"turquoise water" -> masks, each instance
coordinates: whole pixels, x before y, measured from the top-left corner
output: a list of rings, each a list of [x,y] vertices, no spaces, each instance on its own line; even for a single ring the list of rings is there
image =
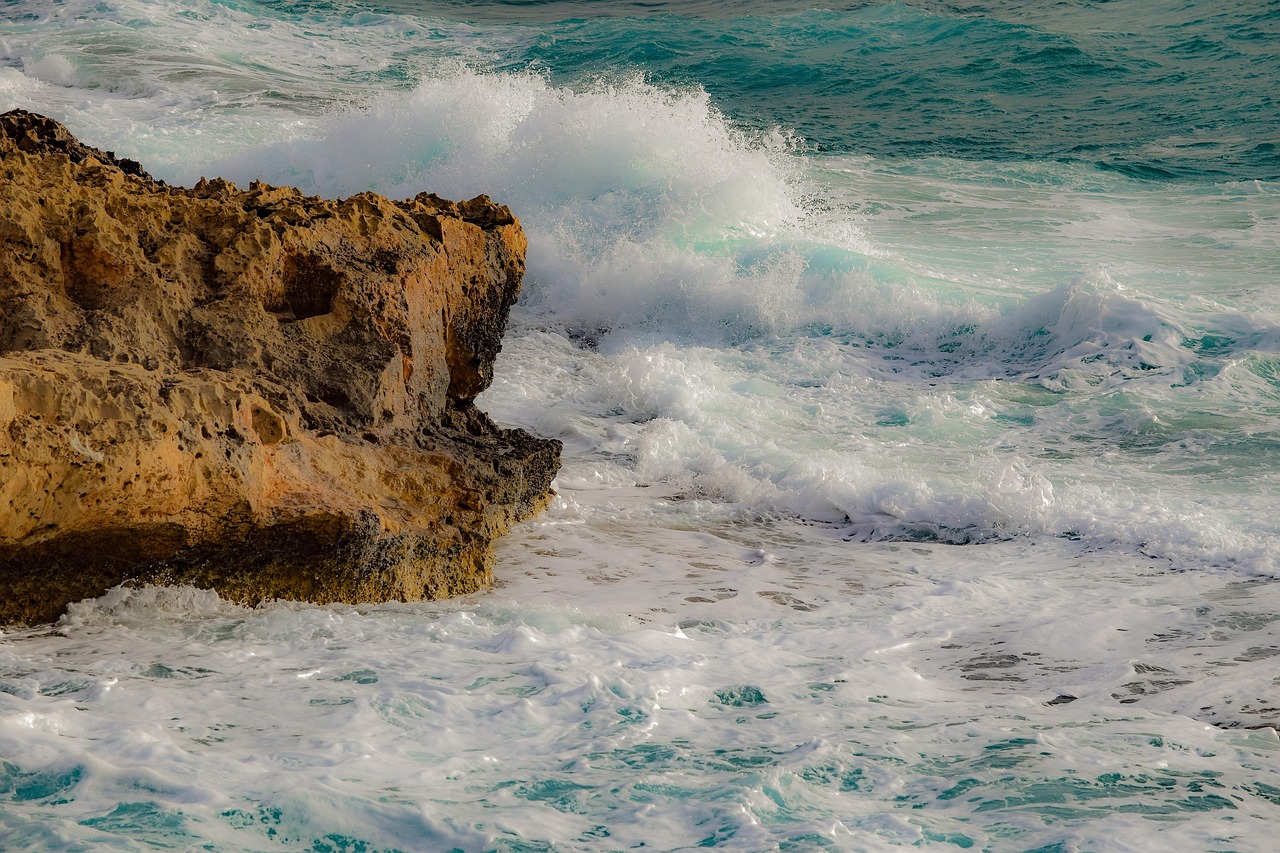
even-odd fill
[[[71,0],[0,6],[0,108],[37,109],[168,181],[268,179],[318,193],[489,195],[513,207],[529,235],[528,273],[484,407],[498,419],[566,442],[557,502],[502,543],[497,590],[450,603],[358,608],[235,607],[195,589],[115,591],[50,626],[0,634],[0,849],[24,850],[722,850],[1269,851],[1280,814],[1277,728],[1280,646],[1280,108],[1280,2],[1217,4],[1147,0],[1042,3],[310,2]]]
[[[851,152],[891,158],[941,156],[971,160],[1080,162],[1150,179],[1274,179],[1280,175],[1280,113],[1276,100],[1280,79],[1273,46],[1280,35],[1280,5],[1258,3],[1226,11],[1196,3],[1163,3],[949,4],[861,4],[849,11],[796,11],[778,15],[767,5],[738,7],[743,17],[689,19],[676,13],[630,21],[590,18],[546,27],[533,42],[498,66],[512,69],[538,62],[566,82],[637,67],[665,85],[701,85],[727,114],[750,127],[784,127],[817,151]]]

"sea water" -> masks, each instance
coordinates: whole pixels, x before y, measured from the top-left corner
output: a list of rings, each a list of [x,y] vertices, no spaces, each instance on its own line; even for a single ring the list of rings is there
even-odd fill
[[[484,407],[498,420],[566,443],[554,505],[500,542],[496,589],[448,602],[350,607],[280,603],[248,610],[194,588],[117,590],[74,606],[58,624],[0,634],[0,848],[5,850],[448,851],[780,850],[1273,851],[1280,810],[1280,2],[1161,0],[941,3],[665,0],[20,0],[0,5],[0,107],[37,110],[174,184],[205,176],[295,184],[312,194],[489,195],[513,208],[529,235],[528,273]]]

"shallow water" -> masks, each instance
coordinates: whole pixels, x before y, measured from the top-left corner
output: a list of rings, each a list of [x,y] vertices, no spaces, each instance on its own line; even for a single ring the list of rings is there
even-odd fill
[[[1275,647],[1276,585],[1207,572],[1170,574],[1141,561],[1069,556],[1060,548],[878,544],[858,548],[791,523],[711,525],[712,531],[665,529],[637,514],[672,511],[664,500],[642,503],[604,490],[578,490],[586,504],[563,503],[504,543],[504,580],[494,592],[445,604],[240,610],[194,590],[122,592],[76,608],[53,634],[10,637],[4,652],[5,832],[9,849],[191,849],[613,850],[618,849],[886,849],[899,845],[999,849],[1265,849],[1279,789],[1274,728],[1250,729],[1273,713],[1274,688],[1256,678]]]

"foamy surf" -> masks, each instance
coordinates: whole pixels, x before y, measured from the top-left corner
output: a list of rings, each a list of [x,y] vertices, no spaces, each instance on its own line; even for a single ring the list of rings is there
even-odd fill
[[[504,579],[495,593],[437,605],[232,608],[185,590],[118,593],[78,607],[47,637],[10,637],[4,709],[8,844],[61,850],[111,843],[126,849],[205,842],[227,849],[538,849],[681,849],[704,844],[742,851],[792,844],[813,849],[974,846],[1021,849],[1083,838],[1091,849],[1134,850],[1131,840],[1196,847],[1221,836],[1226,815],[1238,850],[1267,831],[1274,781],[1275,730],[1261,727],[1268,695],[1242,662],[1263,658],[1272,615],[1255,610],[1259,588],[1216,573],[1165,574],[1144,564],[1009,543],[984,550],[923,544],[862,546],[850,566],[848,543],[786,524],[719,523],[702,530],[655,529],[652,498],[626,512],[617,493],[579,491],[504,544]]]
[[[88,142],[140,159],[158,177],[187,184],[202,175],[297,184],[309,193],[490,194],[519,214],[530,237],[529,271],[492,388],[479,401],[496,418],[566,442],[557,503],[503,542],[495,591],[446,603],[352,608],[282,604],[247,611],[195,589],[120,590],[74,607],[57,627],[4,634],[0,649],[0,846],[13,849],[428,850],[882,850],[1269,850],[1276,818],[1277,458],[1280,410],[1280,306],[1275,293],[1280,207],[1260,99],[1270,98],[1265,8],[1207,15],[1177,1],[1046,9],[996,3],[966,12],[895,4],[840,11],[763,6],[712,16],[706,4],[666,4],[652,17],[629,4],[486,4],[464,22],[452,3],[354,5],[120,2],[10,5],[0,37],[0,105],[48,111]],[[1216,57],[1211,81],[1191,57],[1197,44]],[[1100,99],[1090,114],[1068,109],[1076,90]],[[1203,84],[1181,92],[1161,62]]]

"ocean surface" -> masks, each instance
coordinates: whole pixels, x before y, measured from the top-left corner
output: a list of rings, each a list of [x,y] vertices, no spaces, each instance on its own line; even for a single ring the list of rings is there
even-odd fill
[[[501,542],[496,589],[449,602],[351,607],[285,604],[245,610],[194,588],[122,590],[76,605],[58,625],[0,633],[0,849],[7,851],[687,851],[1274,851],[1280,825],[1280,30],[1278,0],[1002,0],[818,2],[814,0],[6,0],[0,4],[0,109],[35,109],[174,184],[211,176],[294,184],[313,194],[489,195],[513,208],[529,234],[528,274],[484,408],[501,421],[566,443],[555,505]]]

